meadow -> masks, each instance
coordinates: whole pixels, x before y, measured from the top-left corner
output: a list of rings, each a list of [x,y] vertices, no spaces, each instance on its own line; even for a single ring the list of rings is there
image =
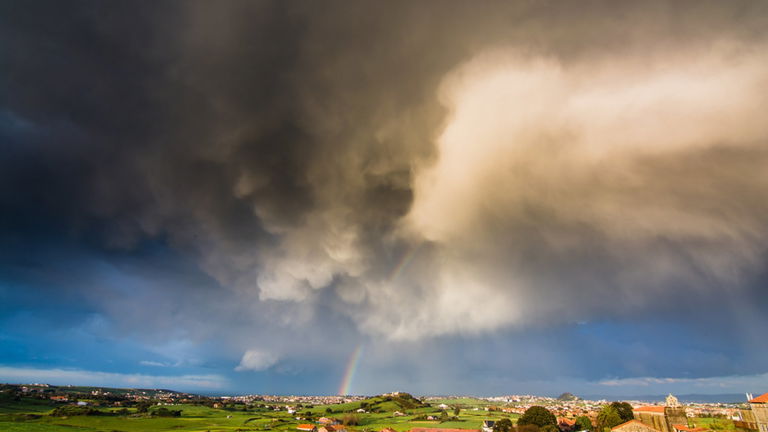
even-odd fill
[[[54,431],[85,432],[98,431],[111,432],[168,431],[210,432],[219,431],[256,431],[295,432],[297,424],[306,422],[297,420],[285,411],[245,410],[245,405],[219,409],[187,404],[162,406],[168,409],[181,411],[180,417],[157,417],[138,414],[134,408],[128,409],[128,414],[118,415],[118,408],[101,408],[100,410],[111,415],[56,417],[49,415],[58,404],[34,399],[25,399],[0,405],[0,431]],[[378,431],[388,426],[399,432],[403,432],[415,427],[436,427],[470,429],[479,429],[482,421],[486,419],[515,418],[500,412],[487,412],[479,407],[485,404],[467,399],[456,401],[446,400],[441,402],[463,407],[457,419],[445,422],[420,420],[424,415],[436,415],[440,412],[436,405],[405,410],[394,402],[373,398],[365,402],[383,412],[354,413],[358,424],[347,429],[351,431]],[[321,405],[301,410],[302,414],[310,411],[313,417],[330,416],[340,418],[346,413],[360,408],[362,402],[352,402],[347,404]],[[395,417],[393,413],[398,410],[407,411],[408,415]]]
[[[152,406],[146,414],[137,413],[137,408],[98,408],[104,415],[76,415],[65,417],[50,415],[57,408],[66,404],[31,398],[22,398],[15,401],[0,401],[0,431],[17,432],[134,432],[157,431],[206,432],[242,431],[296,432],[297,425],[308,421],[297,419],[286,411],[234,404],[230,404],[223,408],[214,408],[202,405],[185,404]],[[430,399],[430,405],[415,405],[409,401],[393,400],[379,396],[361,401],[300,408],[301,414],[312,418],[327,417],[342,418],[353,415],[356,425],[347,427],[350,432],[377,432],[386,427],[402,432],[418,427],[469,429],[479,429],[483,420],[496,420],[509,417],[514,422],[519,416],[498,411],[484,411],[490,402],[471,398]],[[733,423],[722,419],[695,418],[693,424],[715,430],[733,430]],[[427,416],[439,416],[441,411],[437,406],[441,404],[450,405],[447,414],[450,418],[443,421],[423,419]],[[151,414],[162,408],[182,411],[178,417],[161,417]],[[459,415],[454,418],[453,407],[460,408]],[[408,414],[403,416],[394,416],[395,410]],[[362,407],[370,411],[365,413],[355,412]]]

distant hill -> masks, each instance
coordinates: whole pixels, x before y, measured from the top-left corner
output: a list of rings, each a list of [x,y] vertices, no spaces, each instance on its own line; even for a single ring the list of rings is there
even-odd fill
[[[562,401],[575,401],[580,400],[580,398],[571,393],[567,392],[558,396],[557,400]]]

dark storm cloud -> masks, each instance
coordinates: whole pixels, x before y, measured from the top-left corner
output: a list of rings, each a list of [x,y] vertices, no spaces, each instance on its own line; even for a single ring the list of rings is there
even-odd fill
[[[323,346],[324,335],[334,334],[350,340],[407,340],[457,334],[469,337],[506,328],[571,323],[614,316],[632,320],[677,315],[693,329],[720,327],[718,340],[734,340],[740,348],[753,344],[766,325],[761,274],[765,266],[766,215],[766,132],[757,109],[768,74],[764,53],[768,13],[763,2],[720,3],[513,2],[5,2],[0,7],[0,138],[0,234],[4,278],[43,292],[61,286],[51,299],[87,304],[88,313],[105,314],[121,332],[148,338],[213,338],[225,327],[229,356],[273,359],[296,354],[294,334],[320,351],[339,354],[338,345]],[[668,68],[701,85],[671,87],[672,101],[665,100]],[[450,160],[451,130],[477,131]],[[659,110],[678,122],[672,127],[634,120]],[[533,77],[518,95],[503,78],[512,73]],[[725,319],[717,325],[693,314],[714,304]],[[487,100],[488,111],[472,109],[473,98],[485,90],[499,97]],[[60,260],[90,276],[79,278],[50,268]],[[743,358],[744,373],[754,373],[759,353]],[[647,373],[616,365],[616,376]],[[529,126],[517,128],[509,112],[526,118]],[[648,141],[665,151],[638,152]],[[627,115],[635,129],[610,116]],[[524,371],[535,367],[522,358],[516,362]],[[605,150],[616,136],[620,151]],[[574,370],[573,375],[595,377],[592,371]],[[639,93],[621,93],[639,82]],[[603,158],[584,163],[583,154]],[[715,366],[696,374],[716,374]],[[168,329],[187,328],[181,336]]]

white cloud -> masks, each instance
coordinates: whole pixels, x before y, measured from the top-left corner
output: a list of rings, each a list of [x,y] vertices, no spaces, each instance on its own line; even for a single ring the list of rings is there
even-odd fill
[[[139,362],[139,364],[144,366],[163,367],[168,367],[173,366],[170,364],[161,362],[153,361],[143,360]]]
[[[278,357],[271,353],[263,351],[251,349],[244,353],[240,363],[235,369],[237,371],[246,371],[250,370],[255,371],[262,371],[267,369],[277,363]]]
[[[162,376],[154,375],[116,373],[59,368],[44,369],[21,367],[0,366],[0,381],[21,383],[38,382],[59,385],[82,385],[139,388],[163,388],[188,390],[195,389],[220,389],[228,385],[227,379],[220,375],[184,375],[174,376],[166,375]]]

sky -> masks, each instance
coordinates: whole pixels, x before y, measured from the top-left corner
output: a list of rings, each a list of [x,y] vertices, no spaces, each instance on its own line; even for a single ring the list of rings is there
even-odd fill
[[[588,395],[765,393],[768,389],[768,152],[768,3],[759,1],[481,1],[237,1],[32,1],[0,1],[0,382],[165,388],[209,394],[377,394],[387,392],[482,395],[571,393]]]

